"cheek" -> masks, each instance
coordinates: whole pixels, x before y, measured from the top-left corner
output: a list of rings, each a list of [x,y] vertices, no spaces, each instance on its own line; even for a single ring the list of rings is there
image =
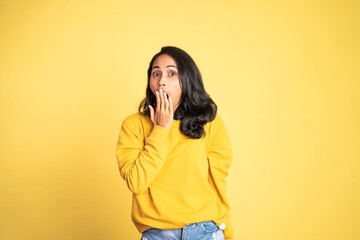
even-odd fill
[[[152,82],[150,82],[150,88],[154,95],[155,95],[156,89],[156,85]]]
[[[180,101],[182,92],[181,89],[177,92],[178,100],[179,101]]]
[[[180,101],[182,91],[180,87],[178,86],[177,86],[173,89],[172,93],[174,100],[179,101]]]
[[[179,98],[180,98],[182,93],[182,89],[179,83],[179,81],[176,86],[176,93]]]

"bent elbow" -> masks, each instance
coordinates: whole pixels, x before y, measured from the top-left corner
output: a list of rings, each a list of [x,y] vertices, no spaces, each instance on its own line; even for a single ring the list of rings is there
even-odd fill
[[[127,185],[128,187],[131,192],[135,194],[141,194],[148,190],[149,186],[146,184],[142,184],[133,182],[131,178],[127,176],[126,175],[125,181],[126,179]]]
[[[148,189],[148,187],[145,188],[145,187],[142,188],[130,189],[133,193],[134,194],[141,194],[147,191]]]

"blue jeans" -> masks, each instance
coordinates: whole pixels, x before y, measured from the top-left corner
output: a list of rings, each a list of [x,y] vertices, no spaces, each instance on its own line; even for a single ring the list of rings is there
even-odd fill
[[[222,230],[212,221],[206,221],[204,222],[193,223],[182,228],[176,229],[162,229],[152,228],[147,230],[143,232],[141,240],[224,240],[224,235]]]

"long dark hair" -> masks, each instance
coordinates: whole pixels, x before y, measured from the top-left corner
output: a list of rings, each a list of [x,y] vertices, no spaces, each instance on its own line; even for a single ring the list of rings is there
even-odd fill
[[[198,139],[205,136],[204,126],[207,122],[211,122],[215,118],[217,111],[217,106],[205,90],[200,72],[192,58],[184,51],[176,47],[170,46],[161,47],[161,51],[155,55],[150,62],[147,74],[148,75],[148,79],[146,91],[146,97],[141,102],[138,109],[139,113],[150,117],[150,113],[148,105],[150,105],[156,108],[156,97],[152,92],[149,85],[153,62],[161,55],[166,54],[173,58],[177,65],[182,92],[181,96],[180,103],[174,114],[174,119],[181,120],[180,125],[180,131],[185,135],[193,139]]]

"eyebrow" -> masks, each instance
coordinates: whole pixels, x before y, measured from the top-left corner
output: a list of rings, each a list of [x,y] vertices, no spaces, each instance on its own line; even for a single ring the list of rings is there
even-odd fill
[[[178,68],[174,65],[169,65],[165,67],[168,67],[166,68],[173,67]],[[158,66],[154,66],[153,69],[156,68],[161,68]]]

